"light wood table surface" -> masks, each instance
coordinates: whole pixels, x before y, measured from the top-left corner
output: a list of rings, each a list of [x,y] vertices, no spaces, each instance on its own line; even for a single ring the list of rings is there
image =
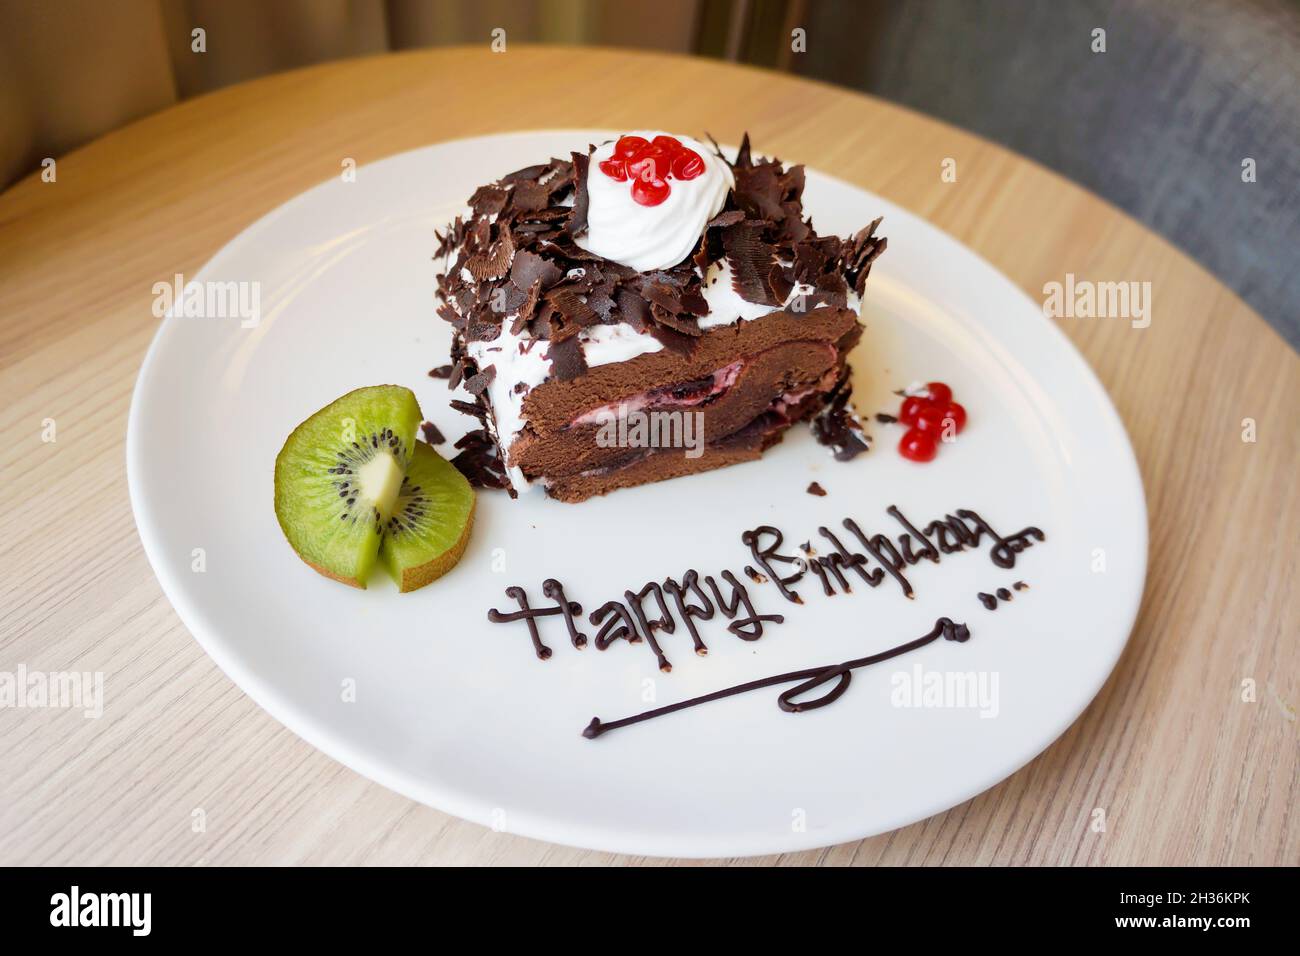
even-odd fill
[[[1059,319],[1114,398],[1136,449],[1150,507],[1150,571],[1137,628],[1112,678],[1076,724],[1032,764],[976,799],[915,825],[858,843],[778,858],[796,864],[1294,864],[1300,861],[1297,581],[1300,360],[1239,298],[1168,243],[1089,193],[1002,148],[922,116],[832,87],[708,61],[617,51],[510,47],[506,54],[463,48],[344,62],[263,79],[180,104],[58,159],[56,183],[30,177],[0,196],[0,471],[10,495],[0,513],[0,671],[104,671],[107,707],[98,721],[66,709],[0,709],[0,863],[183,864],[260,863],[663,863],[549,845],[470,825],[384,790],[305,744],[257,707],[203,653],[164,598],[140,546],[128,501],[123,444],[132,384],[159,321],[151,315],[152,283],[193,272],[254,219],[339,171],[344,156],[363,163],[439,140],[532,127],[670,128],[736,142],[746,129],[764,151],[813,165],[900,203],[968,244],[1040,302],[1044,284],[1065,277],[1152,282],[1152,325],[1139,331],[1123,319]],[[1248,186],[1226,171],[1221,202]],[[957,182],[941,182],[941,162],[957,159]],[[1243,419],[1254,420],[1257,441],[1243,441]],[[1096,807],[1105,809],[1105,832],[1091,828]],[[45,419],[55,421],[56,441],[42,441]]]

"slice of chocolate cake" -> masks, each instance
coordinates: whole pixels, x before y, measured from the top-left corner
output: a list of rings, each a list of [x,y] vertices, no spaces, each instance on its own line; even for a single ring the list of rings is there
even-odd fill
[[[474,482],[519,492],[539,484],[552,496],[571,503],[614,490],[757,459],[793,423],[847,400],[848,353],[859,338],[858,306],[872,262],[886,247],[874,221],[850,239],[818,235],[802,213],[803,168],[752,157],[746,136],[733,162],[690,138],[640,132],[515,172],[474,192],[469,220],[458,217],[439,240],[438,314],[454,326],[451,385],[462,382],[476,401],[453,403],[481,420],[482,428],[462,438],[457,463]]]

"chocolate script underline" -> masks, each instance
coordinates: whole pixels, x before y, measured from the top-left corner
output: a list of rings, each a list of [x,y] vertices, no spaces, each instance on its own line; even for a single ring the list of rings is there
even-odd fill
[[[782,692],[776,700],[780,709],[788,713],[799,713],[820,708],[834,702],[845,692],[852,678],[852,671],[894,658],[926,646],[941,637],[961,643],[969,640],[970,632],[966,624],[957,624],[945,617],[940,617],[930,631],[918,638],[876,654],[839,663],[794,671],[750,681],[704,695],[609,722],[603,722],[595,716],[582,732],[583,737],[594,739],[608,732],[689,708],[768,687],[800,681],[799,685]],[[837,683],[822,696],[810,700],[795,702],[795,698],[833,680]]]

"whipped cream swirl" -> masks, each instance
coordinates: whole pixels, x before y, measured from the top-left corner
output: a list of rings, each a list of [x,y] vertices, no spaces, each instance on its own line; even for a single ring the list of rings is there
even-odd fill
[[[615,180],[601,171],[598,164],[614,156],[615,141],[610,141],[597,148],[591,157],[587,177],[588,202],[588,230],[576,240],[577,245],[597,255],[643,272],[674,266],[689,256],[696,247],[707,223],[721,210],[734,183],[730,168],[707,147],[690,137],[675,136],[683,145],[695,151],[704,161],[705,171],[691,180],[669,179],[671,192],[664,201],[654,206],[641,205],[633,199],[628,181]],[[647,141],[664,134],[660,131],[633,131],[625,135],[643,136]]]

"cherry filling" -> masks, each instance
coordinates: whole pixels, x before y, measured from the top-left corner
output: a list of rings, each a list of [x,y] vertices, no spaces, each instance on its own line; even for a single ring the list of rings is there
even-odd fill
[[[661,203],[671,194],[670,178],[683,181],[694,179],[705,171],[705,163],[699,154],[672,136],[661,135],[648,142],[644,137],[627,135],[619,138],[615,145],[612,157],[597,164],[601,172],[618,182],[632,181],[631,196],[639,204],[652,207]]]
[[[696,409],[715,402],[732,388],[749,362],[738,360],[702,378],[660,387],[582,413],[565,426],[565,430],[579,426],[603,424],[612,417],[641,413]],[[769,415],[775,423],[790,424],[802,411],[802,406],[808,398],[826,387],[825,381],[802,387],[789,389],[776,396],[760,416]]]
[[[703,378],[656,388],[586,412],[574,419],[567,427],[601,423],[611,416],[651,410],[683,409],[696,407],[716,399],[729,389],[739,377],[745,364],[744,360],[738,360]]]

